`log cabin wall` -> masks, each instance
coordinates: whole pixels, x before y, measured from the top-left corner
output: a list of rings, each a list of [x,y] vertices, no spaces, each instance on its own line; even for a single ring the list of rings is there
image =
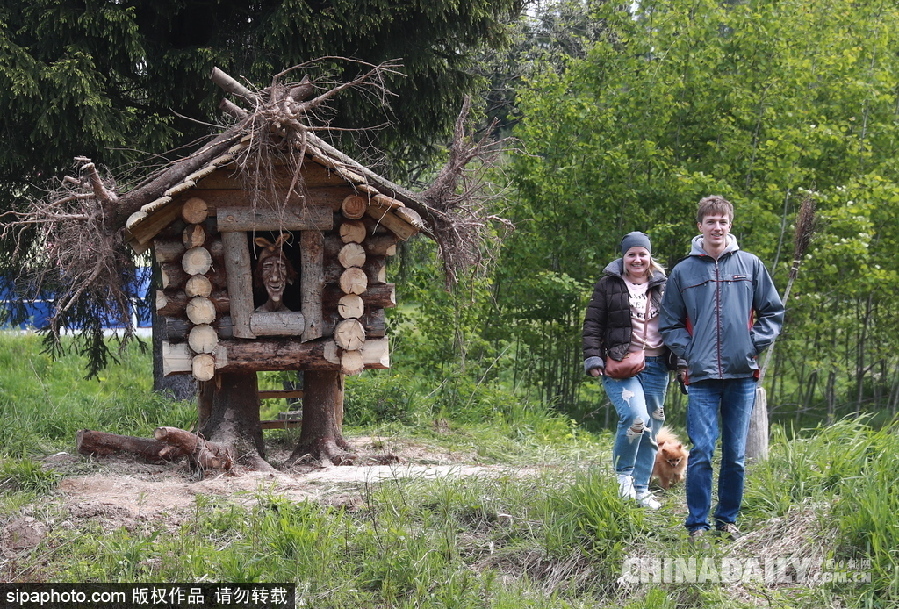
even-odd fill
[[[394,285],[386,282],[386,259],[396,252],[396,243],[417,231],[403,219],[401,205],[386,196],[370,191],[364,194],[336,172],[307,158],[303,166],[302,195],[293,194],[284,205],[253,204],[252,197],[230,166],[215,169],[173,195],[170,202],[144,223],[154,231],[152,242],[162,288],[157,293],[157,314],[164,316],[167,333],[162,344],[164,374],[192,373],[200,381],[212,380],[217,371],[240,372],[268,370],[339,370],[351,376],[365,369],[390,367],[384,309],[395,305]],[[252,274],[258,252],[253,243],[258,236],[273,242],[281,232],[293,236],[284,253],[300,276],[296,282],[285,289],[284,300],[291,312],[256,312],[256,308],[268,297],[254,292]],[[281,192],[286,192],[292,180],[284,171],[275,178]]]

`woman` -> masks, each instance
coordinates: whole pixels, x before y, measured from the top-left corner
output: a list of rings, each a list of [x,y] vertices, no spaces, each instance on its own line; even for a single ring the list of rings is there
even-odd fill
[[[639,505],[657,510],[660,505],[648,488],[657,451],[656,434],[664,423],[664,401],[669,380],[668,353],[658,329],[658,316],[666,279],[663,268],[651,258],[651,240],[642,232],[631,232],[621,240],[622,257],[610,263],[597,283],[587,309],[583,329],[584,364],[586,373],[600,378],[605,391],[617,411],[619,419],[613,450],[613,461],[622,497],[636,500]],[[643,350],[645,357],[645,368],[635,376],[628,378],[613,378],[605,373],[607,357],[621,362],[629,353],[637,353]]]

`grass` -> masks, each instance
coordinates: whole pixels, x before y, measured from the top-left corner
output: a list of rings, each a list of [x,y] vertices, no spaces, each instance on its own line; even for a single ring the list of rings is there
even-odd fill
[[[750,466],[741,526],[752,533],[731,544],[717,539],[706,551],[689,546],[683,529],[684,499],[682,486],[666,495],[662,509],[651,513],[621,501],[608,470],[610,435],[587,433],[556,412],[487,386],[464,392],[466,412],[455,418],[435,390],[397,370],[352,379],[347,388],[347,434],[414,439],[443,451],[469,455],[473,461],[501,466],[494,477],[393,478],[379,483],[349,485],[320,501],[290,501],[264,488],[253,494],[250,506],[231,498],[198,495],[191,512],[167,519],[134,519],[113,527],[100,518],[73,519],[56,496],[56,485],[67,472],[56,472],[45,457],[59,451],[73,452],[74,434],[84,427],[148,437],[158,424],[190,425],[194,406],[152,396],[149,357],[136,350],[125,353],[120,364],[108,370],[104,382],[84,381],[82,363],[75,355],[54,363],[41,354],[36,337],[0,334],[0,411],[7,430],[0,441],[0,534],[23,514],[45,523],[48,532],[40,544],[13,554],[0,554],[0,577],[9,582],[294,582],[304,606],[328,608],[359,607],[545,608],[646,607],[893,607],[899,600],[899,501],[890,490],[897,486],[896,424],[878,428],[859,418],[811,430],[774,430],[769,460]],[[782,577],[769,581],[723,576],[723,564],[775,563],[787,566]],[[677,580],[672,565],[718,568],[712,581]],[[288,443],[296,438],[280,431],[267,436],[270,441]],[[649,565],[636,575],[626,565]],[[865,581],[840,581],[860,574]]]

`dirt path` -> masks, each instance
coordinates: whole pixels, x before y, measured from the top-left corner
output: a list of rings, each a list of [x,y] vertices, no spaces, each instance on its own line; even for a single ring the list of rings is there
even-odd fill
[[[57,487],[56,496],[73,518],[104,518],[110,525],[125,526],[143,520],[171,518],[173,525],[193,511],[198,495],[216,502],[228,501],[249,505],[257,501],[260,494],[272,494],[294,501],[314,500],[330,504],[350,505],[361,501],[363,484],[391,479],[415,477],[425,479],[446,476],[491,476],[509,470],[505,467],[474,465],[475,456],[437,451],[420,443],[391,441],[387,449],[382,441],[366,437],[349,439],[354,450],[362,456],[356,464],[326,467],[307,465],[294,467],[287,471],[260,472],[239,468],[226,472],[214,471],[199,480],[191,474],[185,462],[159,465],[141,463],[129,458],[103,458],[88,473],[84,473],[84,458],[78,455],[60,454],[48,459],[48,465],[65,475]],[[382,465],[384,455],[390,455],[391,465]],[[280,462],[278,453],[270,456],[273,463]],[[284,460],[289,453],[280,456]]]

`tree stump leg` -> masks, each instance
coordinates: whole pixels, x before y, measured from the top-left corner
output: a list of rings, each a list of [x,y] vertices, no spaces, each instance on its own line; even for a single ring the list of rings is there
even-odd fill
[[[304,374],[303,419],[299,443],[285,464],[290,466],[306,456],[328,464],[338,464],[353,460],[357,457],[347,452],[349,445],[343,438],[338,425],[337,417],[338,407],[342,417],[343,395],[343,375],[337,370],[316,371],[306,370]]]
[[[259,409],[256,372],[237,372],[217,375],[215,379],[205,384],[201,394],[210,393],[202,399],[208,398],[211,403],[211,410],[207,420],[200,426],[200,432],[205,438],[231,447],[239,462],[250,464],[255,462],[256,457],[265,459],[265,453]]]

